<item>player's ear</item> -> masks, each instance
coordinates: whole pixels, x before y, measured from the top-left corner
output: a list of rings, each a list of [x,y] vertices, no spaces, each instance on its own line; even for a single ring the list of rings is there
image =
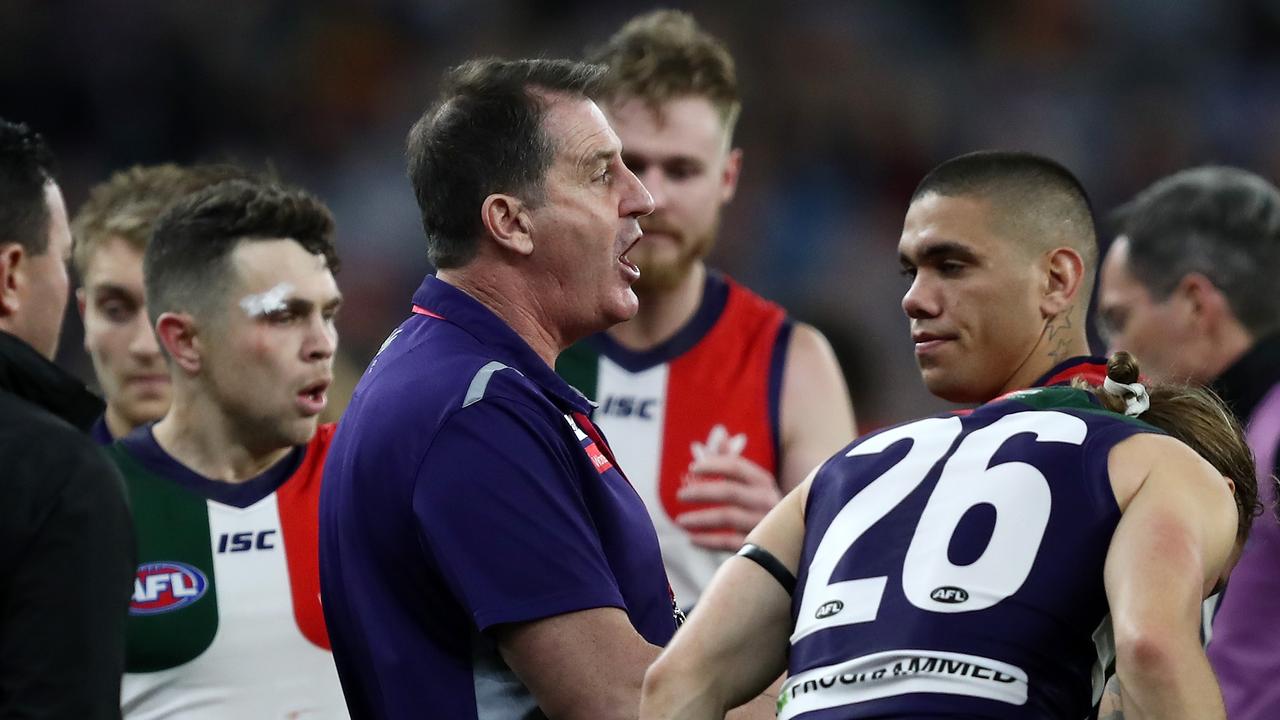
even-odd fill
[[[721,173],[721,202],[726,203],[732,200],[735,196],[742,164],[743,154],[741,148],[731,148],[727,154],[724,166]]]
[[[532,235],[532,218],[525,203],[514,196],[503,194],[491,194],[484,200],[481,210],[482,221],[488,233],[500,246],[524,256],[532,254],[534,247]]]
[[[1085,264],[1079,252],[1070,247],[1062,246],[1049,251],[1044,257],[1044,293],[1041,300],[1041,311],[1047,318],[1059,315],[1078,303],[1078,295],[1084,283]]]
[[[189,313],[167,312],[160,315],[156,322],[156,336],[163,348],[176,365],[189,375],[197,374],[202,366],[202,348],[198,337],[196,321]]]

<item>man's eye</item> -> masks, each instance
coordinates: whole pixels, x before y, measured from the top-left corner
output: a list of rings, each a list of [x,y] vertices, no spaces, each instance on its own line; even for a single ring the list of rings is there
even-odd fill
[[[134,309],[131,304],[118,300],[109,300],[99,305],[99,310],[108,320],[118,323],[125,322],[131,319],[134,314]]]
[[[917,269],[914,267],[902,267],[898,273],[902,276],[911,279],[915,278],[917,274]]]
[[[668,168],[666,173],[668,178],[674,181],[682,181],[687,180],[699,174],[699,170],[695,166],[680,164]]]
[[[293,321],[297,317],[292,311],[286,310],[277,310],[269,313],[265,316],[268,321],[273,324],[287,324]]]
[[[964,270],[964,265],[961,263],[953,261],[945,261],[939,265],[940,272],[944,275],[955,275]]]
[[[1112,314],[1103,317],[1103,322],[1100,324],[1105,328],[1107,332],[1113,335],[1123,332],[1127,319],[1126,315],[1116,314]]]

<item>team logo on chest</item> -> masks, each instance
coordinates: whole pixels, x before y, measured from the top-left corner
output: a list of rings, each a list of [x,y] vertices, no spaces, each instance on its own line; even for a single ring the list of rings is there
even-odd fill
[[[655,418],[660,405],[658,399],[624,395],[610,395],[605,397],[600,407],[600,413],[606,416],[625,418],[633,417],[645,420],[651,420]]]
[[[135,576],[134,589],[129,610],[129,615],[150,615],[170,612],[195,603],[204,595],[208,587],[208,579],[201,570],[189,564],[173,561],[159,561],[139,565]]]
[[[735,456],[741,456],[746,446],[748,438],[745,433],[730,435],[725,425],[717,424],[711,430],[705,444],[695,441],[691,443],[690,450],[695,462],[705,458],[720,455]]]

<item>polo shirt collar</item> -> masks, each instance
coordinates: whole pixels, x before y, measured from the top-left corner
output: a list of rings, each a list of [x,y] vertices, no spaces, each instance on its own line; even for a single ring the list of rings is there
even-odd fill
[[[426,319],[447,322],[465,331],[490,350],[494,359],[518,371],[564,408],[585,414],[591,413],[592,404],[585,396],[565,381],[504,321],[483,304],[460,289],[432,275],[427,275],[413,296],[413,305],[429,313]]]

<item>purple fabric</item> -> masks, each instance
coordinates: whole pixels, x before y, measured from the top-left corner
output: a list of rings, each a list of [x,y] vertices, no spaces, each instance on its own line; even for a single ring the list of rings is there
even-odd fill
[[[337,431],[326,465],[320,504],[320,569],[324,614],[347,701],[353,718],[436,718],[490,720],[539,717],[532,694],[502,660],[490,628],[592,608],[617,607],[625,611],[637,633],[654,645],[665,645],[675,631],[673,606],[655,531],[641,499],[599,445],[565,417],[590,412],[589,401],[560,378],[506,323],[472,297],[430,276],[414,296],[414,303],[430,313],[415,313],[391,336],[360,382]]]
[[[1280,533],[1280,523],[1275,516],[1276,490],[1271,476],[1276,465],[1277,445],[1280,441],[1280,385],[1276,385],[1267,394],[1248,421],[1246,437],[1255,454],[1258,473],[1259,497],[1265,511],[1256,518],[1243,554],[1232,574],[1212,625],[1213,634],[1207,652],[1222,689],[1228,716],[1231,720],[1270,720],[1280,716],[1280,621]]]

